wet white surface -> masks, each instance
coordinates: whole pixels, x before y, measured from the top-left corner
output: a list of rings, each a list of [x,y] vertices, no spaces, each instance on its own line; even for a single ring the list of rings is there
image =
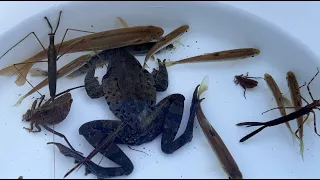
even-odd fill
[[[300,160],[298,140],[293,145],[290,134],[284,125],[264,130],[253,138],[242,144],[237,141],[255,128],[236,127],[235,124],[242,121],[267,121],[280,115],[277,110],[261,116],[262,112],[277,105],[263,80],[256,89],[247,91],[247,101],[242,97],[243,89],[233,83],[233,75],[249,72],[253,76],[263,76],[265,72],[272,75],[285,95],[289,95],[285,77],[287,71],[294,71],[300,84],[310,80],[315,73],[318,65],[318,57],[297,41],[292,39],[271,24],[223,5],[206,3],[200,4],[193,3],[182,7],[179,3],[170,5],[163,2],[134,5],[130,3],[117,7],[117,3],[110,5],[106,2],[93,3],[83,2],[72,6],[62,6],[63,14],[56,41],[60,40],[66,28],[73,28],[97,31],[121,27],[115,16],[122,16],[130,26],[141,25],[154,25],[163,27],[166,33],[183,24],[189,24],[190,30],[181,40],[174,51],[156,57],[174,60],[210,52],[234,48],[255,47],[260,49],[261,53],[258,57],[235,62],[207,63],[179,65],[168,68],[170,85],[166,92],[158,93],[158,101],[173,93],[182,93],[185,97],[185,110],[181,128],[184,129],[189,112],[190,102],[194,89],[201,81],[204,76],[209,76],[209,90],[203,94],[206,99],[202,104],[204,112],[211,123],[223,139],[239,166],[245,178],[316,178],[320,175],[316,169],[320,156],[316,153],[320,145],[319,139],[313,132],[311,125],[305,127],[305,161]],[[18,94],[23,94],[30,90],[28,84],[18,88],[14,83],[15,77],[1,76],[0,99],[2,103],[0,111],[0,139],[2,146],[0,157],[1,165],[1,177],[16,178],[21,175],[27,178],[53,178],[53,147],[45,144],[52,140],[52,135],[44,130],[40,133],[30,134],[21,127],[30,125],[21,121],[22,114],[30,107],[34,97],[39,97],[35,92],[18,107],[12,107],[19,98]],[[135,148],[147,152],[150,156],[131,150],[125,146],[120,146],[136,166],[134,170],[127,178],[226,178],[196,121],[193,141],[171,155],[164,154],[160,147],[160,136],[152,142]],[[93,149],[78,132],[78,128],[85,122],[96,119],[115,119],[103,98],[94,100],[87,97],[83,88],[72,92],[74,101],[68,118],[54,128],[65,134],[76,149],[88,154]],[[35,31],[46,47],[48,42],[48,28],[43,19],[45,15],[55,24],[60,7],[56,7],[48,12],[44,12],[14,27],[0,37],[1,54],[31,31]],[[22,61],[42,49],[33,38],[29,38],[0,61],[0,67],[4,67],[13,63]],[[61,178],[73,165],[73,159],[64,157],[56,150],[56,167],[55,178]],[[83,75],[71,81],[65,78],[58,79],[57,92],[83,84]],[[96,178],[92,175],[84,176],[84,167],[67,178]],[[72,54],[59,60],[58,67],[62,66],[80,54]],[[311,88],[316,98],[319,93],[319,79],[317,78]],[[105,69],[99,69],[95,75],[101,77],[105,73]],[[114,164],[104,159],[103,166],[114,166]],[[41,78],[32,78],[32,84],[40,83]],[[48,89],[43,87],[40,92],[48,95]],[[17,23],[21,20],[17,15],[12,22]],[[55,141],[65,143],[60,138],[55,137]],[[99,162],[101,155],[92,160]],[[82,35],[75,33],[68,38]],[[305,89],[303,89],[304,96],[308,97]],[[33,67],[47,67],[39,64]],[[41,5],[44,10],[47,5]],[[293,121],[292,126],[297,127]]]

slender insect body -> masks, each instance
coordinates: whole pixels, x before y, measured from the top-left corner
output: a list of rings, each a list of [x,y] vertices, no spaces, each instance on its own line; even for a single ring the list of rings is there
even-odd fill
[[[52,100],[55,98],[56,92],[57,73],[57,62],[56,64],[57,58],[57,52],[54,43],[54,34],[50,34],[50,45],[49,45],[47,53],[48,57],[48,68],[49,86],[50,96]]]
[[[56,95],[56,91],[57,75],[57,59],[58,61],[57,54],[58,54],[55,45],[55,40],[54,42],[56,32],[59,26],[60,20],[61,15],[62,11],[60,11],[58,20],[57,25],[54,32],[53,33],[53,29],[47,17],[45,17],[45,19],[47,22],[51,30],[52,31],[48,34],[49,36],[49,46],[47,52],[48,61],[48,65],[49,89],[50,93],[51,101],[53,101]]]
[[[261,131],[265,128],[267,127],[274,126],[294,120],[304,115],[308,115],[307,116],[303,122],[303,124],[304,124],[309,116],[310,113],[313,113],[314,117],[314,130],[317,135],[320,136],[317,131],[316,124],[316,118],[315,114],[314,109],[316,109],[320,110],[320,100],[315,100],[312,95],[309,87],[311,83],[314,79],[319,73],[319,68],[316,70],[318,70],[314,77],[311,79],[307,86],[308,91],[310,96],[313,101],[312,103],[308,103],[303,97],[302,100],[306,101],[307,105],[296,111],[289,114],[267,122],[246,122],[238,123],[237,126],[245,126],[249,127],[254,126],[263,126],[258,129],[247,135],[240,140],[240,142],[243,142],[250,138]],[[298,127],[298,131],[300,128],[302,127]],[[275,109],[279,109],[277,108],[272,108]]]
[[[319,102],[314,102],[310,104],[303,107],[299,110],[291,113],[286,116],[283,116],[274,120],[269,121],[264,125],[267,126],[273,126],[281,124],[295,119],[299,117],[307,114],[311,112],[315,107],[320,105],[320,104],[316,104]]]
[[[14,67],[19,64],[32,64],[38,62],[47,62],[48,64],[48,79],[49,89],[51,101],[55,100],[56,94],[56,87],[58,75],[57,74],[57,62],[59,59],[61,57],[81,42],[83,41],[95,52],[99,59],[100,57],[97,53],[88,43],[85,39],[81,39],[80,41],[73,42],[68,45],[67,47],[71,46],[70,47],[58,57],[59,52],[63,43],[65,37],[68,31],[68,30],[84,32],[89,33],[94,33],[92,32],[73,29],[67,29],[64,34],[62,41],[59,46],[58,51],[56,48],[54,38],[55,40],[55,35],[60,23],[60,19],[62,12],[61,10],[59,13],[58,21],[54,32],[52,26],[47,17],[44,17],[51,31],[48,35],[49,37],[49,44],[48,49],[45,49],[43,45],[37,36],[34,32],[30,33],[24,38],[11,48],[3,55],[0,57],[2,57],[13,48],[19,44],[21,42],[27,37],[32,34],[36,37],[38,41],[41,45],[47,55],[47,61],[30,61],[22,63],[14,64]],[[26,81],[34,88],[32,85],[20,71],[19,69],[15,68]],[[39,92],[38,93],[41,95]]]

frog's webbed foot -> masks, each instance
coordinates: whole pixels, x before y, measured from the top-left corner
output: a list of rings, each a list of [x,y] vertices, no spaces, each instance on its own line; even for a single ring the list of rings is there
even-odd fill
[[[108,147],[106,147],[99,152],[106,157],[120,166],[121,167],[111,167],[105,168],[95,165],[94,167],[88,166],[86,172],[86,173],[90,173],[94,174],[98,177],[103,178],[119,176],[125,175],[129,175],[133,171],[134,167],[131,161],[124,153],[115,143],[111,143]],[[117,120],[94,120],[96,121],[91,121],[84,124],[79,128],[79,134],[84,136],[87,141],[95,148],[106,138],[115,131],[122,122]],[[117,135],[116,139],[120,136],[126,136],[126,130],[120,130]],[[82,159],[76,159],[79,161]]]
[[[94,76],[95,72],[95,66],[91,65],[90,68],[85,77],[85,89],[87,93],[88,96],[93,99],[99,98],[103,96],[104,96],[103,87],[104,86],[100,85],[98,80],[97,77]]]
[[[165,64],[164,66],[164,62],[167,60],[163,60],[163,62],[162,62],[158,59],[157,58],[159,66],[159,70],[153,69],[152,74],[154,78],[155,82],[155,86],[156,90],[157,91],[161,92],[166,90],[168,87],[168,74]]]
[[[190,113],[186,129],[182,135],[178,138],[174,140],[179,129],[183,114],[184,106],[184,101],[185,99],[183,95],[179,94],[172,94],[164,99],[158,104],[167,102],[165,101],[169,101],[170,105],[168,108],[167,113],[165,116],[164,126],[163,131],[161,143],[161,148],[164,153],[171,154],[187,143],[192,141],[193,135],[193,129],[195,114],[195,109],[198,102],[197,97],[198,96],[194,95],[190,109]]]

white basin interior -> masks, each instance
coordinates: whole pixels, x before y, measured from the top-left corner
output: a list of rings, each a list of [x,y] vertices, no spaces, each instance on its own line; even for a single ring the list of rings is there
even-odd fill
[[[294,72],[300,84],[309,81],[316,72],[319,59],[302,44],[288,36],[278,28],[263,20],[250,14],[223,4],[211,2],[74,2],[55,7],[30,18],[12,28],[0,36],[0,55],[33,30],[47,47],[49,29],[43,17],[47,16],[55,27],[59,11],[63,10],[60,26],[56,35],[56,43],[60,41],[66,29],[71,28],[98,32],[122,27],[116,16],[121,16],[130,26],[147,25],[161,26],[166,34],[183,24],[188,24],[190,29],[175,46],[176,50],[155,56],[161,59],[177,60],[206,53],[230,49],[251,47],[260,49],[261,54],[257,57],[244,60],[225,62],[214,62],[177,65],[168,68],[169,78],[169,87],[167,91],[157,94],[157,102],[173,93],[181,93],[186,97],[182,124],[178,134],[179,136],[185,128],[193,91],[205,76],[209,76],[209,90],[202,95],[206,98],[202,103],[204,113],[223,140],[239,166],[244,178],[318,178],[320,173],[316,170],[320,155],[316,153],[320,146],[318,137],[313,131],[313,122],[305,126],[305,152],[303,161],[299,153],[299,141],[294,142],[285,125],[268,128],[244,143],[239,143],[240,138],[257,128],[236,127],[236,123],[246,121],[267,121],[281,116],[277,110],[261,115],[263,111],[277,106],[265,82],[259,79],[259,86],[246,92],[247,100],[243,96],[243,89],[233,83],[234,76],[248,72],[252,76],[263,77],[265,72],[271,74],[285,95],[290,98],[285,75],[289,70]],[[61,178],[74,164],[73,159],[67,158],[59,153],[58,149],[45,143],[52,141],[52,134],[43,129],[40,133],[29,133],[22,128],[30,125],[21,121],[22,114],[30,107],[33,101],[32,97],[38,98],[39,94],[35,93],[24,100],[20,106],[12,107],[22,94],[27,93],[31,88],[27,83],[23,86],[18,86],[14,83],[16,76],[1,76],[0,97],[1,104],[0,113],[1,169],[0,178],[16,178],[21,175],[27,178],[53,178],[53,149],[55,149],[55,178]],[[120,145],[121,148],[133,162],[135,169],[129,176],[122,176],[117,178],[226,178],[226,177],[196,120],[192,142],[170,155],[164,154],[160,147],[160,136],[152,142],[134,148],[145,152],[150,155],[131,150],[126,145]],[[78,128],[85,122],[100,119],[116,119],[103,98],[93,100],[88,97],[84,89],[72,91],[73,103],[69,115],[63,122],[55,126],[55,130],[62,132],[77,149],[86,155],[94,149],[78,132]],[[0,68],[19,62],[43,50],[34,37],[30,37],[0,60]],[[57,85],[57,93],[83,83],[84,75],[72,80],[60,78]],[[59,68],[84,53],[74,53],[63,57],[58,62]],[[310,85],[314,97],[320,97],[320,76]],[[73,173],[67,178],[96,178],[91,174],[84,177],[84,166],[78,171]],[[34,86],[44,78],[27,77]],[[85,35],[85,33],[70,32],[67,39]],[[104,157],[101,166],[116,166]],[[100,79],[106,71],[106,68],[97,70],[96,75]],[[47,86],[39,91],[49,98],[49,92]],[[301,88],[303,96],[311,100],[305,88]],[[32,67],[47,68],[46,63],[39,63]],[[55,141],[65,144],[63,140],[55,135]],[[97,163],[101,160],[101,155],[92,158]],[[296,122],[292,121],[291,126],[296,130]],[[156,62],[149,61],[150,66]],[[141,63],[144,57],[139,57]]]

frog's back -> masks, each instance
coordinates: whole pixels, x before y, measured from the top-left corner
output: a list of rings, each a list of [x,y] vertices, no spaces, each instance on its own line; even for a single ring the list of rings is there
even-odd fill
[[[155,103],[156,99],[156,94],[155,83],[152,74],[147,71],[148,70],[142,69],[141,65],[137,59],[132,55],[123,49],[115,49],[114,55],[109,63],[107,72],[102,81],[103,85],[103,89],[105,93],[105,97],[109,105],[110,110],[117,116],[121,119],[123,119],[123,114],[131,114],[131,116],[137,115],[147,107],[151,107]]]

